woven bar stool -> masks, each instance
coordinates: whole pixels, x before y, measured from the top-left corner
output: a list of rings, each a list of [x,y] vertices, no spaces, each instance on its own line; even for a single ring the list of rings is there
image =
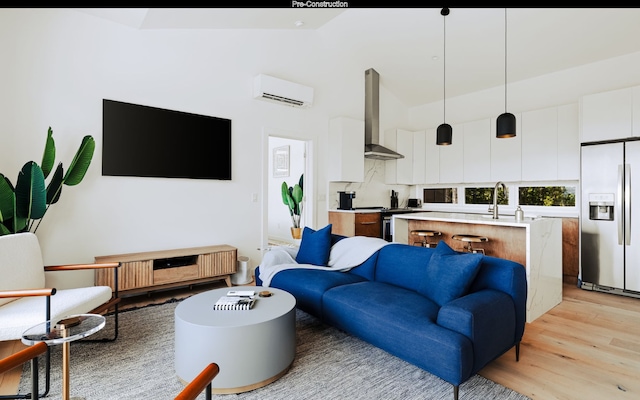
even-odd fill
[[[456,234],[452,236],[452,240],[457,240],[466,243],[465,251],[472,253],[480,253],[485,254],[484,249],[480,248],[473,248],[471,243],[477,243],[488,242],[488,238],[483,236],[467,234]]]
[[[412,245],[419,243],[424,247],[433,248],[437,246],[437,243],[430,243],[428,238],[432,237],[441,236],[441,232],[432,230],[412,230],[411,235],[419,236],[422,240],[413,241]]]

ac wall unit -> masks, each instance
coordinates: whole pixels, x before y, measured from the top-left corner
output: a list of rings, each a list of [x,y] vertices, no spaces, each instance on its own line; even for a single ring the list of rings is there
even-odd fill
[[[259,74],[254,79],[254,89],[253,94],[254,98],[294,107],[307,108],[311,106],[313,102],[314,89],[309,87],[263,74]]]

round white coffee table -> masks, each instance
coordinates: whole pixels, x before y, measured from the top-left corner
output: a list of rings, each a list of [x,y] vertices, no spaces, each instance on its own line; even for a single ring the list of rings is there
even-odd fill
[[[215,289],[195,295],[181,302],[175,309],[175,367],[178,377],[185,383],[191,382],[208,363],[216,362],[221,370],[212,383],[212,392],[221,394],[238,393],[255,389],[273,382],[285,374],[294,360],[296,351],[295,310],[296,301],[292,295],[280,289],[251,286]],[[257,301],[251,310],[214,310],[213,306],[220,297],[226,295],[229,290],[255,290]],[[269,297],[258,297],[257,293],[266,290],[273,294]]]

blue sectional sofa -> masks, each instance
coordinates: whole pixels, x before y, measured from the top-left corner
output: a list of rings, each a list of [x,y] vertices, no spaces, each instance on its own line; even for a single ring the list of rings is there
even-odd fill
[[[524,333],[527,286],[524,266],[511,261],[478,254],[456,252],[441,241],[435,249],[394,243],[378,242],[373,238],[345,238],[330,234],[330,226],[318,231],[305,228],[299,249],[285,249],[291,259],[266,255],[256,272],[257,285],[276,287],[287,291],[295,296],[298,308],[317,317],[324,322],[364,340],[453,384],[454,399],[458,398],[459,386],[488,364],[515,346],[517,360],[519,356],[519,344]],[[360,264],[353,266],[338,265],[341,259]],[[367,247],[370,254],[360,251],[361,262],[353,253]],[[265,270],[270,269],[268,280]]]

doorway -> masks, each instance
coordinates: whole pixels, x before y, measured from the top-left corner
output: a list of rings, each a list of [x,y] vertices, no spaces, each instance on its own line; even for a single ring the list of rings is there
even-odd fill
[[[264,209],[264,217],[263,236],[261,250],[265,251],[272,245],[297,245],[301,241],[293,238],[290,229],[293,225],[292,219],[287,207],[282,200],[281,188],[284,181],[288,187],[292,187],[299,182],[301,175],[303,175],[303,187],[304,195],[300,226],[312,226],[311,216],[313,206],[309,200],[313,191],[313,180],[310,171],[308,158],[310,143],[306,141],[284,136],[275,132],[267,132],[266,159],[265,167],[266,173],[263,195],[265,200]]]

